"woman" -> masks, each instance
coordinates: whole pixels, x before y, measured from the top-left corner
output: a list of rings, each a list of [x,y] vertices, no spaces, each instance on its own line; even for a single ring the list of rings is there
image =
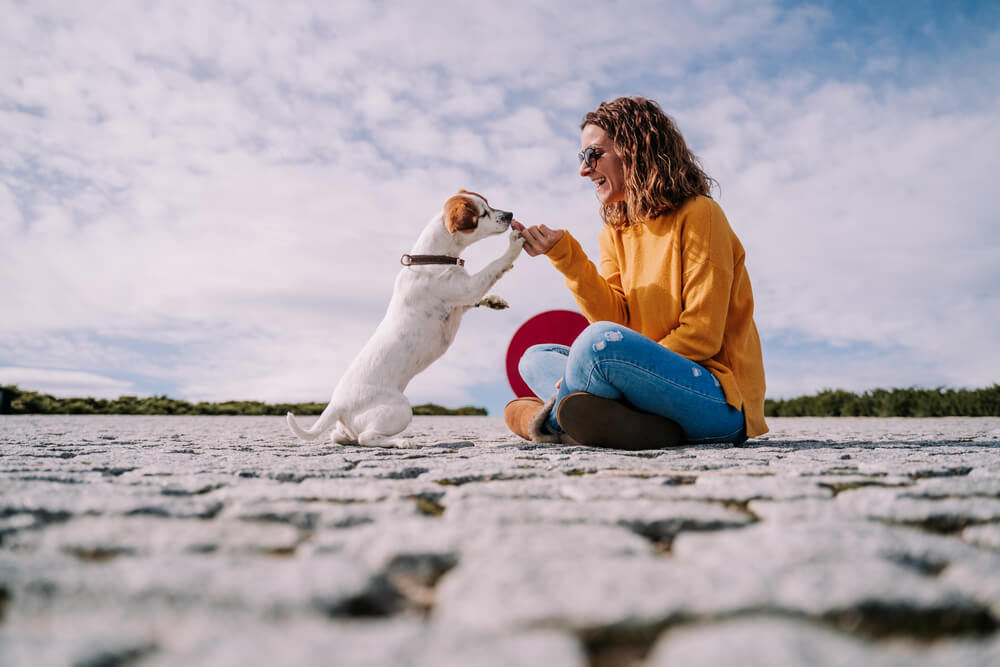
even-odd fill
[[[537,345],[527,350],[518,364],[521,375],[537,397],[515,399],[505,407],[505,421],[517,435],[532,441],[573,443],[628,449],[642,449],[686,443],[738,443],[767,431],[763,409],[765,382],[759,337],[753,319],[753,298],[743,248],[718,204],[710,198],[710,178],[704,173],[671,119],[650,99],[632,97],[606,102],[585,116],[581,129],[580,175],[594,182],[604,225],[599,235],[600,270],[587,257],[578,242],[566,231],[514,223],[526,239],[525,249],[532,257],[544,253],[561,273],[590,325],[571,346]]]

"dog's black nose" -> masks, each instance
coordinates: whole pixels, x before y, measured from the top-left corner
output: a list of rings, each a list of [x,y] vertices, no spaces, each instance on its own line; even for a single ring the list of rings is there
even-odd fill
[[[501,215],[499,217],[501,221],[508,224],[512,221],[513,217],[513,212],[501,211]]]

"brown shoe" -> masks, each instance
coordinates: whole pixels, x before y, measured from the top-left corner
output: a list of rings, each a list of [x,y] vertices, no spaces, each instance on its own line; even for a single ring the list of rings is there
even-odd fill
[[[509,402],[504,409],[504,420],[509,429],[515,434],[525,440],[531,441],[531,420],[544,404],[542,400],[536,397],[520,397]]]
[[[555,395],[545,402],[536,397],[523,397],[512,400],[504,408],[504,420],[510,430],[523,439],[534,443],[579,444],[564,433],[552,433],[546,428],[545,424],[555,402]]]
[[[653,449],[681,445],[684,441],[683,431],[677,423],[664,417],[635,410],[618,401],[582,392],[575,392],[563,399],[557,409],[557,418],[560,425],[570,437],[578,442],[591,446],[628,450]]]

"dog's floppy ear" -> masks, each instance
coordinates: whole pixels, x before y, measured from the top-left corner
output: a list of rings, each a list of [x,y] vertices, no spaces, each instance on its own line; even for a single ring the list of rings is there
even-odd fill
[[[478,197],[488,204],[486,197],[476,192],[471,191],[464,189],[460,189],[458,194],[465,194],[474,196]]]
[[[467,196],[457,195],[446,200],[443,211],[443,222],[452,235],[458,231],[471,232],[478,226],[479,210]]]

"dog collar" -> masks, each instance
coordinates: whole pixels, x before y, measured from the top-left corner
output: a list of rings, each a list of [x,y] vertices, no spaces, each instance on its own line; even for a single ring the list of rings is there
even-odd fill
[[[443,255],[417,255],[403,254],[401,258],[400,263],[405,266],[416,265],[428,265],[439,264],[464,266],[464,260],[460,258]]]

